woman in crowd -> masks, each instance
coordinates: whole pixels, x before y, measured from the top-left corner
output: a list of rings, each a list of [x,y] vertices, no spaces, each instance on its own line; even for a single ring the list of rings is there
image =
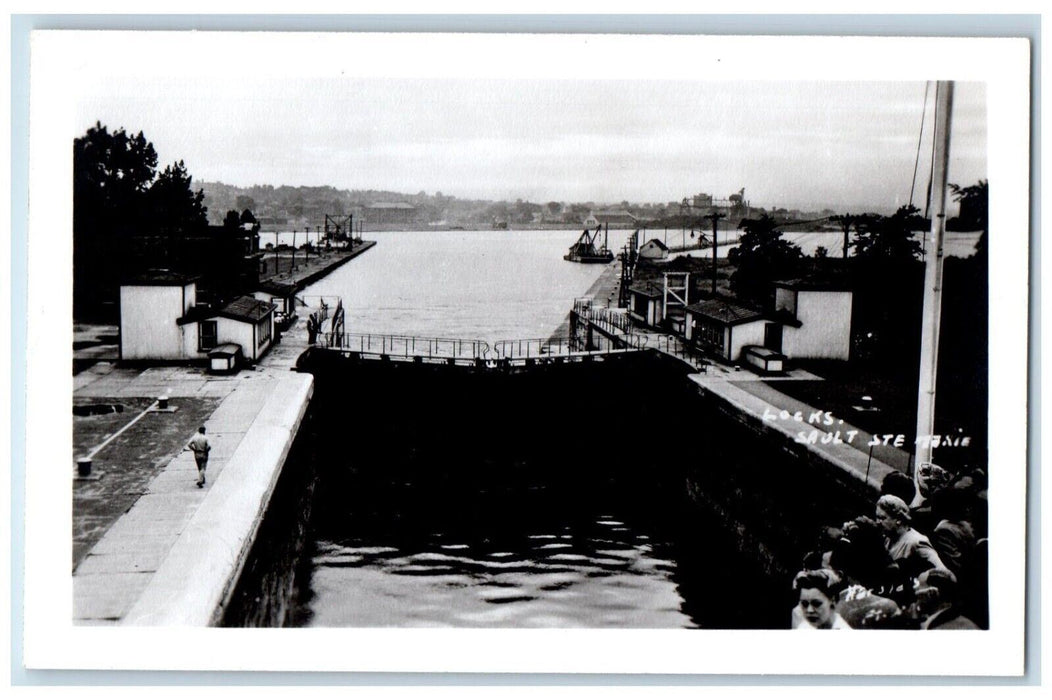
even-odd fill
[[[911,516],[909,506],[900,498],[890,495],[883,495],[878,500],[876,506],[876,519],[886,536],[886,548],[891,557],[904,574],[914,578],[929,569],[938,569],[946,572],[952,576],[927,537],[911,527]]]
[[[798,604],[794,612],[794,628],[803,630],[820,629],[852,629],[837,612],[835,605],[842,582],[836,573],[828,569],[803,570],[795,577],[793,586],[798,598]]]

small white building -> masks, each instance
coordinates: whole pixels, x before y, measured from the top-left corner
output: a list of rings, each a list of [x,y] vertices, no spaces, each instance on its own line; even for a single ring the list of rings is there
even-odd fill
[[[768,343],[767,346],[793,359],[825,359],[848,360],[850,355],[852,306],[853,296],[844,284],[797,279],[775,282],[775,311],[783,322],[780,343]]]
[[[257,360],[268,350],[273,341],[274,305],[249,297],[238,297],[218,310],[199,306],[196,302],[196,278],[165,270],[148,272],[122,285],[120,291],[120,329],[119,358],[126,361],[165,361],[182,362],[207,360],[209,352],[222,345],[235,344],[241,347],[241,357],[250,362]]]
[[[203,329],[210,322],[215,323],[217,345],[233,343],[241,347],[244,358],[249,362],[257,361],[269,348],[273,341],[274,311],[273,305],[247,296],[243,296],[235,299],[218,311],[213,313],[210,320],[199,321],[199,328]]]
[[[633,283],[629,288],[629,315],[638,322],[651,327],[657,327],[664,321],[664,286],[649,281]]]
[[[641,245],[638,252],[639,258],[649,260],[664,260],[668,259],[669,249],[660,239],[654,238]]]
[[[295,284],[270,280],[261,282],[257,291],[252,295],[255,299],[273,304],[275,308],[275,323],[279,325],[283,323],[290,322],[296,317],[296,294],[297,288]]]
[[[158,270],[143,274],[120,286],[120,305],[119,358],[123,360],[180,361],[196,356],[196,336],[192,341],[178,322],[196,308],[196,277],[164,270]]]
[[[735,362],[740,360],[745,346],[764,345],[767,328],[771,324],[762,312],[722,298],[715,298],[697,302],[686,307],[685,314],[684,335],[687,340],[727,361]]]

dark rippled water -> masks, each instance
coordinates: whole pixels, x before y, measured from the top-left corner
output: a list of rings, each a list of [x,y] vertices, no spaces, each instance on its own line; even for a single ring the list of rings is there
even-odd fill
[[[532,517],[519,511],[513,519],[491,513],[494,520],[466,532],[456,521],[429,521],[405,530],[397,521],[410,514],[392,513],[390,520],[349,517],[345,522],[348,536],[337,540],[318,539],[312,563],[310,626],[611,627],[694,627],[692,619],[681,611],[683,601],[674,578],[677,566],[663,544],[613,512],[576,514],[536,513]]]

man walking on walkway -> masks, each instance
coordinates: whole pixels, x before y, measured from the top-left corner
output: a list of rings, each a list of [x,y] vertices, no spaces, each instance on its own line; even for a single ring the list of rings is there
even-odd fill
[[[188,447],[194,454],[199,476],[197,483],[198,488],[203,488],[205,481],[205,476],[210,446],[207,438],[205,435],[206,430],[204,426],[200,426],[197,434],[188,442]]]

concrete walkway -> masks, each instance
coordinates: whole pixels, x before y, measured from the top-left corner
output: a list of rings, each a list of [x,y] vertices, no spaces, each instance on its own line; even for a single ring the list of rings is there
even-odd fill
[[[808,418],[820,409],[808,406],[759,381],[731,381],[724,375],[693,374],[688,376],[705,392],[718,398],[761,423],[769,430],[776,431],[795,444],[801,432],[808,434],[817,430],[820,438],[816,444],[800,445],[878,492],[884,476],[896,469],[875,456],[871,459],[866,444],[869,440],[869,435],[834,416],[832,425],[808,423]],[[850,444],[846,441],[848,432],[854,430],[858,433]],[[797,411],[801,411],[802,421],[797,421],[794,416]],[[841,443],[832,440],[838,430]],[[830,440],[826,445],[821,442],[824,436]]]
[[[74,573],[74,621],[78,624],[106,624],[121,620],[134,606],[184,534],[194,531],[192,524],[204,503],[230,499],[230,494],[246,489],[245,478],[224,479],[227,466],[251,456],[253,480],[276,478],[300,420],[274,421],[274,414],[294,408],[300,418],[312,391],[312,376],[290,373],[282,377],[252,377],[238,383],[205,424],[212,448],[208,470],[209,484],[203,490],[196,487],[197,468],[191,452],[180,452],[150,483],[145,492],[90,551]],[[250,536],[254,530],[242,530],[237,518],[232,515],[209,530],[209,536],[225,548]],[[202,578],[190,579],[180,574],[178,578],[182,587],[200,587]]]
[[[215,376],[198,367],[121,368],[103,361],[75,376],[75,398],[172,397],[213,397],[221,402],[204,424],[212,447],[205,490],[196,488],[196,464],[190,451],[181,452],[157,473],[136,503],[113,524],[74,571],[74,620],[76,624],[112,624],[124,619],[146,592],[160,586],[166,599],[175,600],[174,589],[197,592],[190,596],[193,602],[180,607],[187,624],[209,624],[204,608],[216,604],[217,595],[201,596],[202,586],[211,586],[213,592],[226,586],[222,576],[236,574],[240,545],[250,541],[256,525],[253,518],[261,515],[312,392],[312,376],[289,371],[307,346],[305,319],[300,319],[255,367],[231,376]],[[204,532],[206,541],[193,544],[194,557],[209,564],[209,575],[196,574],[193,582],[184,575],[190,563],[185,560],[160,579],[157,574],[171,554],[187,547],[180,542],[201,539]],[[135,613],[139,625],[162,612],[158,606],[150,602]],[[247,497],[256,500],[233,509],[229,503]],[[232,479],[224,476],[230,464],[241,465]],[[202,519],[210,511],[211,524],[205,529]],[[224,503],[220,517],[214,512],[220,502]],[[219,549],[209,556],[209,542]]]
[[[613,262],[606,265],[599,276],[582,297],[590,298],[596,306],[616,307],[618,302],[622,262],[616,257]],[[569,312],[562,322],[549,337],[550,342],[566,341],[569,336],[569,320],[570,316]]]

